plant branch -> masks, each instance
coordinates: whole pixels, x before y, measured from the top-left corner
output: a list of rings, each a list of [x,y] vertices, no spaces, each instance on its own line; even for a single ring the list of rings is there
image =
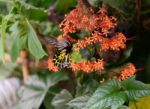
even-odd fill
[[[27,51],[23,50],[20,52],[20,56],[22,60],[22,70],[24,82],[28,79],[29,73],[29,62],[28,55]]]

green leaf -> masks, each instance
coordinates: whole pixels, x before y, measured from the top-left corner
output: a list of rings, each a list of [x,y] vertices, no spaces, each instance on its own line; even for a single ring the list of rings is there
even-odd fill
[[[65,105],[69,102],[69,101],[73,99],[73,98],[70,92],[64,89],[65,90],[63,90],[58,94],[56,95],[52,101],[52,105],[56,108],[54,109],[72,109],[68,107],[70,106]]]
[[[15,69],[16,65],[11,63],[7,63],[7,65],[5,64],[0,63],[0,81],[5,79],[11,75],[12,75],[12,72],[14,72],[14,67]],[[16,73],[16,72],[15,71],[15,73]]]
[[[91,96],[86,95],[78,97],[77,97],[66,104],[69,106],[73,108],[74,109],[83,109],[81,108],[85,107],[86,104],[90,97]]]
[[[27,40],[27,37],[16,37],[16,39],[13,43],[11,50],[11,58],[13,62],[16,61],[16,60],[20,53],[20,50],[23,49],[26,44]]]
[[[0,0],[0,2],[3,2],[13,4],[13,1],[11,0]]]
[[[54,85],[60,81],[62,81],[68,79],[68,75],[67,77],[66,73],[62,72],[55,72],[57,73],[53,73],[45,75],[44,74],[42,75],[36,75],[30,76],[28,80],[26,81],[25,86],[21,88],[20,93],[20,100],[18,106],[22,109],[38,109],[43,101],[50,87],[54,86]]]
[[[122,86],[124,90],[125,88],[125,92],[128,97],[129,100],[134,100],[132,101],[139,99],[137,98],[143,97],[149,95],[150,95],[150,87],[143,83],[139,81],[137,81],[133,78],[130,78],[124,81],[122,81]]]
[[[62,89],[58,86],[60,85],[55,85],[57,86],[53,86],[53,87],[49,89],[49,93],[47,93],[45,98],[43,102],[44,107],[47,109],[53,109],[55,108],[51,105],[53,104],[51,103],[56,94],[58,94]]]
[[[124,62],[125,61],[130,57],[133,50],[133,45],[129,45],[125,51],[123,53],[123,59],[120,61]]]
[[[26,2],[31,4],[37,7],[42,7],[46,9],[49,9],[47,8],[51,5],[54,5],[52,4],[58,0],[35,0],[37,1],[33,0],[26,0]]]
[[[122,105],[123,105],[126,100],[126,97],[125,92],[124,94],[122,90],[121,92],[121,86],[120,82],[115,80],[110,80],[112,81],[109,81],[99,87],[93,95],[89,100],[87,103],[86,107],[83,109],[102,109],[106,108],[111,107],[111,109],[116,109]]]
[[[12,45],[11,46],[11,53],[10,51],[12,61],[14,62],[17,58],[19,54],[21,49],[26,48],[27,38],[27,31],[24,30],[27,30],[25,25],[24,22],[18,21],[19,22],[15,22],[10,28],[11,34]]]
[[[117,109],[131,109],[129,107],[125,106],[121,106]]]
[[[77,0],[57,0],[56,11],[60,13],[64,13],[63,14],[69,11],[69,9],[71,9],[75,7],[77,3]]]
[[[92,95],[99,86],[99,84],[96,80],[89,78],[85,78],[87,79],[83,82],[85,83],[78,83],[78,84],[76,88],[76,97],[87,95]]]
[[[74,51],[71,55],[71,60],[74,62],[80,62],[82,60],[82,56],[81,55],[78,51]]]
[[[21,8],[20,12],[22,13],[19,13],[27,17],[29,19],[36,20],[40,21],[38,20],[42,21],[40,20],[46,20],[48,16],[47,10],[46,12],[43,8],[39,8],[32,5],[21,0],[17,0],[17,2]]]
[[[109,4],[110,6],[114,8],[119,9],[119,7],[125,6],[124,5],[126,2],[126,0],[100,0],[103,1],[105,3]]]
[[[28,29],[28,48],[30,52],[36,59],[40,59],[44,56],[47,55],[43,49],[41,44],[37,37],[37,35],[34,29],[31,24],[30,24],[28,20],[26,20]]]
[[[42,9],[38,8],[39,9],[30,9],[24,10],[26,9],[22,10],[22,14],[28,18],[29,19],[40,21],[46,20],[48,17],[48,16],[47,12]]]

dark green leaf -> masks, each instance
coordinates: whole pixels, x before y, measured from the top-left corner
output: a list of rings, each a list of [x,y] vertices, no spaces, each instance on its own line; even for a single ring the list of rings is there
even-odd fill
[[[26,0],[26,2],[31,4],[37,7],[41,7],[47,9],[49,9],[47,8],[51,5],[54,5],[52,4],[58,0],[35,0],[37,1],[33,0]]]
[[[45,51],[44,51],[40,42],[37,37],[36,33],[32,26],[27,19],[28,34],[28,48],[30,52],[36,59],[40,59],[44,56],[46,55]]]
[[[149,95],[150,95],[150,87],[143,83],[139,81],[137,81],[133,78],[130,78],[124,81],[122,81],[122,85],[125,91],[126,95],[127,95],[129,100],[137,100],[137,98],[142,97]]]
[[[24,88],[23,86],[21,90],[20,91],[20,100],[18,106],[22,109],[38,109],[41,104],[43,101],[50,87],[54,86],[54,85],[60,81],[68,79],[68,75],[67,77],[66,73],[62,72],[55,72],[57,73],[53,73],[45,75],[34,75],[30,77],[29,78],[26,82]]]
[[[44,107],[47,109],[54,109],[54,108],[51,103],[56,94],[58,94],[62,89],[58,86],[60,85],[56,85],[56,86],[50,88],[43,102]]]
[[[36,7],[32,5],[21,0],[17,0],[17,3],[20,5],[21,9],[21,13],[19,13],[25,16],[29,19],[38,20],[46,20],[46,19],[48,16],[47,12],[43,9],[41,8]]]
[[[121,86],[120,82],[115,80],[110,80],[112,81],[109,81],[99,87],[93,95],[89,100],[87,103],[85,108],[83,109],[102,109],[110,107],[113,109],[116,109],[122,105],[123,105],[126,100],[126,97],[125,92],[124,94],[122,90],[121,92]]]
[[[64,89],[65,90],[63,90],[58,94],[55,96],[52,102],[52,104],[55,108],[56,109],[72,109],[68,107],[70,106],[65,105],[69,102],[69,101],[73,99],[73,98],[70,92]]]
[[[65,13],[69,11],[69,9],[71,9],[75,7],[77,3],[77,0],[57,0],[56,11],[60,13]]]
[[[81,108],[85,107],[86,104],[90,97],[88,95],[84,95],[84,96],[77,97],[66,104],[68,105],[74,109],[83,109]]]
[[[95,80],[90,78],[90,79],[85,78],[87,79],[83,82],[85,83],[78,83],[76,90],[76,97],[82,96],[85,95],[92,95],[98,87],[99,85],[99,83]]]
[[[133,46],[131,45],[129,45],[125,51],[123,53],[123,57],[122,61],[124,61],[128,59],[130,57],[133,50]]]
[[[126,0],[102,0],[103,2],[108,4],[112,7],[118,9],[120,9],[118,8],[124,6],[124,5],[126,2]]]

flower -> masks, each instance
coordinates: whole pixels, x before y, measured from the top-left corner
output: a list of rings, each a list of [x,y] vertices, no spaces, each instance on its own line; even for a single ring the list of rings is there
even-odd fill
[[[117,33],[115,36],[110,39],[111,38],[102,38],[101,42],[100,43],[100,49],[104,51],[106,51],[110,49],[111,50],[120,51],[118,50],[123,49],[127,46],[125,45],[126,39],[126,37],[121,33]]]
[[[120,70],[118,74],[119,74],[118,80],[123,80],[127,79],[127,78],[132,76],[136,73],[136,69],[134,65],[132,63],[128,63],[127,65]]]
[[[102,60],[98,60],[98,61],[93,63],[94,67],[93,65],[93,70],[96,71],[100,71],[104,69],[104,64],[106,63]]]
[[[89,72],[96,71],[100,71],[104,69],[104,64],[105,64],[103,60],[99,60],[97,61],[92,61],[94,62],[88,61],[82,61],[78,63],[71,62],[73,63],[69,64],[71,65],[72,70],[76,72],[76,71],[80,71],[80,70],[87,73]]]
[[[91,7],[88,7],[86,10],[83,6],[82,8],[82,5],[79,5],[74,9],[67,15],[66,15],[65,19],[61,22],[60,26],[61,30],[62,31],[64,35],[71,33],[75,33],[77,30],[81,30],[83,29],[87,31],[95,31],[93,30],[97,29],[101,30],[101,33],[106,34],[104,35],[108,34],[108,33],[110,29],[115,27],[116,25],[116,18],[112,17],[108,17],[106,14],[106,10],[104,8],[100,8],[98,12],[95,13]]]
[[[119,51],[118,50],[120,49],[118,48],[123,49],[127,46],[125,44],[126,40],[126,37],[121,33],[119,33],[111,39],[110,44],[110,49],[115,50]]]
[[[118,50],[123,49],[127,46],[125,44],[126,40],[126,37],[121,33],[117,33],[114,37],[110,38],[106,38],[102,36],[103,35],[97,32],[96,32],[90,37],[85,37],[84,39],[78,40],[78,41],[75,47],[75,50],[79,50],[84,48],[88,46],[89,45],[95,44],[95,43],[99,42],[100,44],[100,49],[104,51],[111,50],[120,51]]]
[[[90,37],[86,37],[80,40],[79,39],[75,47],[75,50],[79,50],[84,48],[88,46],[89,45],[90,45],[94,44],[100,41],[101,39],[101,37],[97,35],[93,35]]]
[[[55,66],[53,62],[53,59],[49,58],[48,61],[48,69],[52,71],[56,71],[55,72],[59,70],[58,66]]]

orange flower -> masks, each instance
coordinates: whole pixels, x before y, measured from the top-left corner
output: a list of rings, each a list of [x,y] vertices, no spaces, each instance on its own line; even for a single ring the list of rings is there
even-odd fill
[[[59,70],[58,66],[55,66],[53,62],[53,59],[49,58],[48,61],[48,69],[56,72],[57,71]]]
[[[80,71],[80,70],[87,73],[87,72],[96,71],[100,71],[104,69],[104,61],[100,60],[99,59],[96,63],[96,61],[92,62],[89,61],[85,62],[87,61],[82,61],[79,63],[71,63],[71,67],[73,71]]]
[[[126,42],[126,38],[122,33],[118,33],[118,34],[111,38],[107,38],[103,37],[102,36],[100,33],[96,32],[93,34],[92,33],[92,37],[87,37],[89,38],[85,37],[84,39],[78,40],[76,47],[75,45],[75,50],[79,50],[84,48],[88,46],[89,45],[95,44],[95,43],[99,42],[100,44],[100,49],[104,51],[111,50],[119,51],[120,49],[124,49],[126,47],[125,42]]]
[[[102,60],[98,60],[98,61],[93,63],[94,67],[93,65],[94,69],[93,67],[94,71],[100,71],[104,69],[104,64],[106,63]]]
[[[115,27],[116,25],[116,19],[113,17],[109,17],[105,15],[106,16],[102,16],[101,19],[101,21],[99,23],[97,27],[102,29],[101,32],[105,35],[107,35],[108,34],[110,29]]]
[[[110,49],[110,50],[114,50],[119,51],[120,49],[124,49],[126,47],[125,42],[126,42],[126,38],[122,33],[118,33],[118,34],[110,39],[108,38],[102,38],[101,42],[100,43],[101,48],[100,46],[101,50],[102,50],[106,51]]]
[[[121,33],[119,33],[111,39],[110,46],[111,44],[110,49],[115,50],[119,50],[119,48],[123,49],[127,46],[125,44],[126,40],[126,37]]]
[[[64,35],[68,34],[69,33],[73,33],[77,31],[75,30],[79,30],[83,29],[87,31],[94,31],[96,29],[102,30],[103,35],[104,34],[108,34],[109,29],[114,28],[116,24],[116,19],[113,17],[108,17],[106,14],[106,10],[104,8],[100,8],[100,10],[96,13],[94,13],[93,9],[89,7],[89,8],[86,9],[81,6],[83,5],[79,5],[75,8],[77,9],[72,10],[68,15],[66,15],[65,19],[61,22],[60,27],[62,30]]]
[[[124,68],[120,70],[118,80],[124,80],[128,78],[129,77],[133,76],[136,72],[136,70],[135,66],[131,63],[130,63],[128,64],[124,67]]]
[[[84,48],[88,46],[89,45],[95,44],[96,43],[100,41],[101,40],[101,36],[95,35],[90,36],[92,37],[85,37],[84,39],[78,40],[76,47],[75,45],[75,50],[79,50]]]

